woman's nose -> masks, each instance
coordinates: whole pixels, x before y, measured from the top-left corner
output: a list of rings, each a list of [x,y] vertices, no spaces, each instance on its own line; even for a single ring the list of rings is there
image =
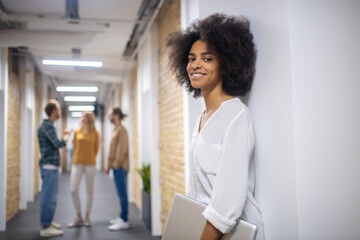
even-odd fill
[[[193,60],[195,61],[191,62],[191,67],[192,69],[196,69],[201,68],[201,64],[197,61],[199,60]]]

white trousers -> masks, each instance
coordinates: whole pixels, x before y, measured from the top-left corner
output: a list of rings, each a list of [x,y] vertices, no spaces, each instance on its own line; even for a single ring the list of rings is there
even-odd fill
[[[87,195],[86,200],[86,212],[90,212],[93,200],[93,196],[94,182],[96,171],[96,167],[95,165],[91,165],[73,164],[71,168],[71,173],[70,184],[71,192],[73,200],[76,213],[81,213],[81,207],[79,195],[79,188],[81,180],[83,173],[85,173],[86,185],[86,191]]]

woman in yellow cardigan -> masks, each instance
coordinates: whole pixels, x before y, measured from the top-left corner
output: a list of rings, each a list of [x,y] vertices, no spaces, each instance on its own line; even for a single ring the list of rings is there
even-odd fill
[[[99,144],[99,134],[95,127],[95,115],[91,112],[84,112],[81,121],[81,127],[74,131],[73,148],[73,160],[71,170],[71,191],[75,209],[78,217],[72,222],[68,224],[68,228],[83,226],[81,225],[90,226],[90,217],[89,217],[93,199],[93,194],[94,182],[96,171],[96,156],[98,152]],[[86,212],[85,221],[82,219],[79,193],[79,186],[83,173],[85,173],[87,198],[86,203]]]

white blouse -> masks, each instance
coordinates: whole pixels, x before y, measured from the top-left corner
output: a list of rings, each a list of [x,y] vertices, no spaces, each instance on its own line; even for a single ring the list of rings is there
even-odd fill
[[[187,190],[187,195],[195,199],[208,205],[202,215],[214,226],[223,233],[228,233],[235,225],[238,218],[242,218],[254,224],[258,225],[259,230],[257,239],[262,239],[260,231],[262,232],[262,220],[260,211],[256,202],[253,196],[254,190],[254,165],[252,159],[254,140],[252,121],[247,108],[237,97],[223,102],[208,120],[199,133],[200,117],[198,120],[193,133],[190,149],[190,175]]]

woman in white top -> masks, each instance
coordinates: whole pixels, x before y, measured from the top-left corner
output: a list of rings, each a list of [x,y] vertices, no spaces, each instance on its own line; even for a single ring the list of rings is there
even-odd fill
[[[264,240],[262,216],[254,196],[254,165],[252,159],[254,140],[252,121],[248,109],[237,96],[243,96],[250,91],[255,72],[256,51],[248,20],[243,17],[228,16],[223,14],[214,14],[202,20],[194,23],[184,31],[171,34],[167,41],[167,45],[170,49],[170,67],[175,74],[178,82],[186,87],[196,97],[203,96],[207,108],[200,117],[193,132],[190,150],[190,174],[187,195],[208,205],[202,214],[207,221],[202,233],[201,239],[219,239],[222,234],[230,232],[235,225],[236,221],[240,217],[258,226],[257,240]]]

